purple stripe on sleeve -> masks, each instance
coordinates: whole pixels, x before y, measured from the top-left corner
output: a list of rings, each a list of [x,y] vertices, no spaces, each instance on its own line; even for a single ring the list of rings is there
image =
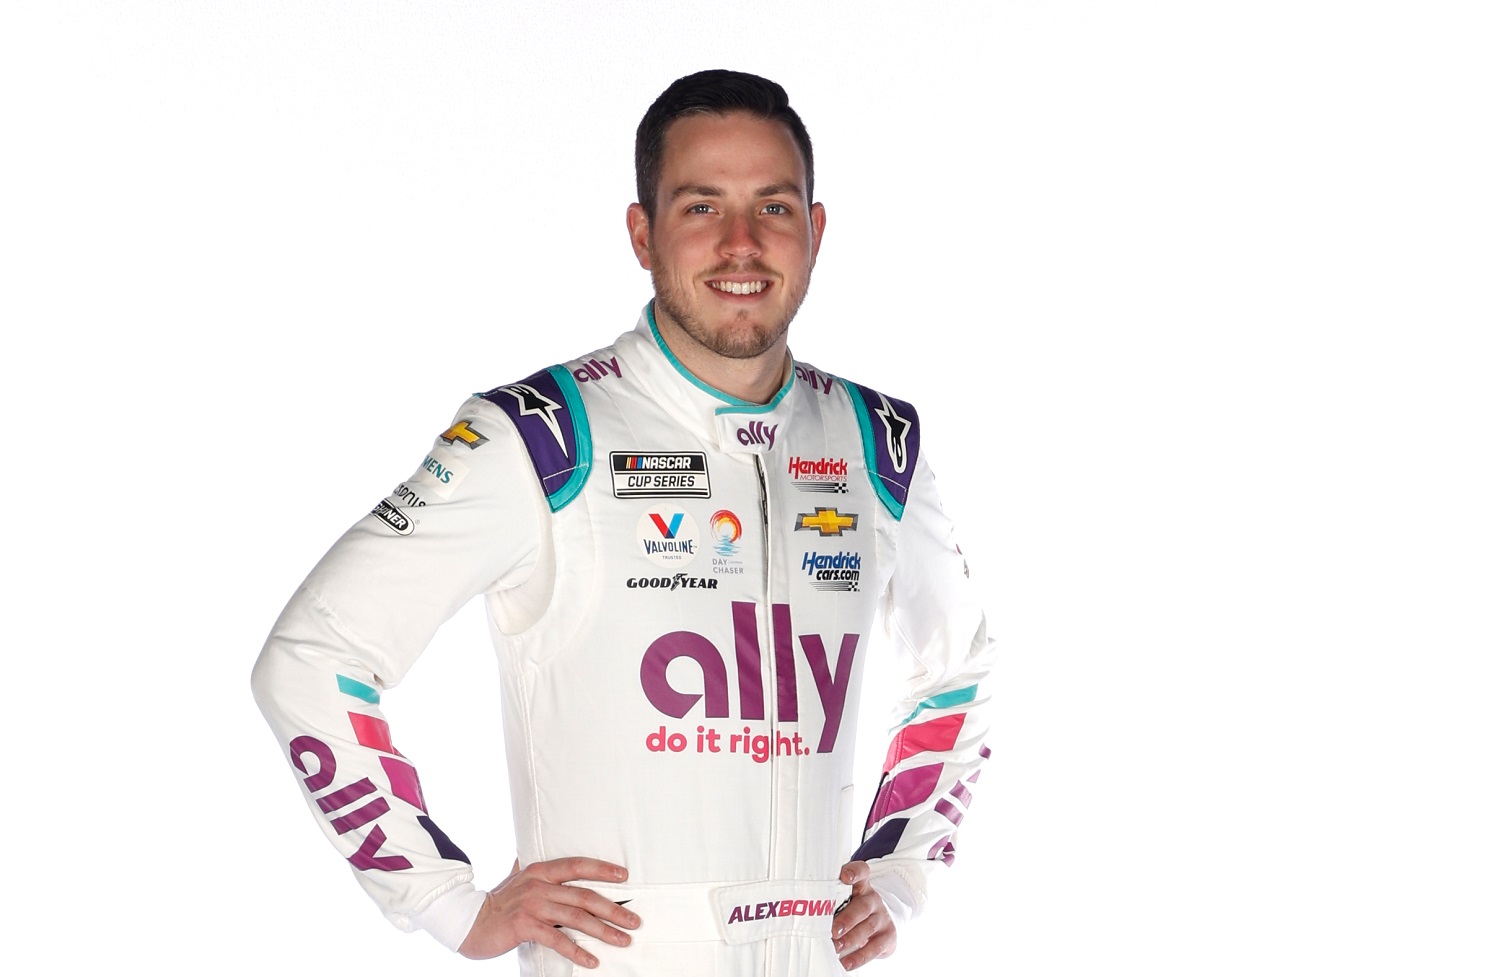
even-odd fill
[[[886,823],[860,846],[852,856],[852,860],[868,860],[889,855],[896,850],[909,819],[897,818]]]
[[[419,815],[417,819],[419,823],[426,830],[433,841],[439,856],[446,859],[470,863],[469,857],[455,844],[448,837],[432,820],[424,815]]]
[[[375,791],[377,787],[367,778],[363,778],[357,782],[324,796],[317,801],[318,805],[324,813],[331,813]]]
[[[936,789],[943,765],[939,762],[903,771],[889,778],[882,787],[872,812],[872,821],[877,822],[892,813],[912,807],[928,799]]]
[[[380,762],[390,782],[392,794],[426,813],[427,811],[419,780],[415,768],[409,764],[390,756],[380,756]]]
[[[949,794],[959,800],[966,808],[972,805],[972,793],[961,783],[956,783]]]
[[[978,752],[981,758],[987,759],[991,756],[991,752],[987,746],[981,745]]]
[[[964,816],[963,812],[945,798],[940,798],[935,806],[935,810],[944,816],[956,826],[961,824]]]

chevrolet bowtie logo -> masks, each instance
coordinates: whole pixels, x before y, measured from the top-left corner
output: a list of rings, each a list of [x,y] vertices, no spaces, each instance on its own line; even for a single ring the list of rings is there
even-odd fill
[[[468,421],[460,421],[451,427],[440,436],[442,440],[450,444],[461,441],[472,450],[489,439],[468,425]]]
[[[842,536],[845,530],[854,531],[857,527],[858,514],[840,514],[836,508],[819,508],[814,513],[798,515],[795,530],[817,530],[821,536]]]

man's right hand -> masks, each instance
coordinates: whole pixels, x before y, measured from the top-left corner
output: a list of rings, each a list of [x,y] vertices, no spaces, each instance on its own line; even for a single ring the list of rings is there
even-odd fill
[[[633,929],[640,925],[636,914],[586,888],[561,884],[574,881],[624,882],[628,873],[624,867],[592,858],[571,857],[533,863],[522,870],[517,860],[509,877],[489,892],[459,952],[470,959],[484,959],[498,956],[529,940],[551,949],[585,969],[597,967],[599,961],[556,928],[563,925],[622,948],[632,942],[629,935],[616,928]]]

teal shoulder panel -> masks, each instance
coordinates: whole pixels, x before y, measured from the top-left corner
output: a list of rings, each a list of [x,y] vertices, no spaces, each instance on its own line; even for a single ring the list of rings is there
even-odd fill
[[[920,446],[920,433],[917,413],[911,404],[893,398],[848,380],[843,380],[861,430],[866,468],[876,493],[892,516],[899,520],[903,513]]]
[[[511,419],[522,439],[552,511],[557,512],[571,502],[583,489],[592,466],[592,441],[586,412],[575,378],[560,364],[538,372],[517,383],[502,386],[478,395],[500,407]]]

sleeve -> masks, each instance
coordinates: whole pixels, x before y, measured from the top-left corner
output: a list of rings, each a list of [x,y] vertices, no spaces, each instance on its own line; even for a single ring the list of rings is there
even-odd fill
[[[907,674],[892,716],[895,726],[861,844],[853,858],[870,862],[872,884],[882,895],[898,923],[919,913],[926,901],[926,880],[937,865],[953,863],[955,837],[988,750],[982,743],[987,731],[985,681],[995,654],[963,554],[954,540],[952,524],[942,510],[931,470],[920,454],[900,523],[894,571],[882,596],[883,624]]]
[[[425,929],[453,950],[463,941],[484,898],[474,889],[468,858],[431,819],[414,764],[397,750],[380,707],[382,694],[399,683],[441,623],[477,593],[520,585],[538,564],[545,506],[525,451],[508,420],[491,404],[471,398],[425,456],[416,472],[349,529],[317,564],[278,618],[253,669],[252,687],[257,702],[295,774],[316,822],[390,921],[403,930]]]

